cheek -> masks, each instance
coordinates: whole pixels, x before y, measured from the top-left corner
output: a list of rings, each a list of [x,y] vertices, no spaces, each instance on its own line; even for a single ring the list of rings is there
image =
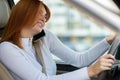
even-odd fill
[[[39,24],[35,24],[37,25],[33,25],[35,26],[32,28],[34,31],[41,32],[42,30],[42,29]]]

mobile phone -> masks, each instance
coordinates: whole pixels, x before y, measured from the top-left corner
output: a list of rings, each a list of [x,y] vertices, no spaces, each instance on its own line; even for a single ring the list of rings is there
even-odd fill
[[[45,36],[45,33],[43,29],[41,32],[37,34],[33,37],[33,41],[35,42],[39,40]]]

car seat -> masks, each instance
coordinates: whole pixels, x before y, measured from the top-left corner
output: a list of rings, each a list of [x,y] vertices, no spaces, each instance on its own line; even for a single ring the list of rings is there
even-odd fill
[[[8,0],[0,0],[0,37],[1,37],[4,27],[9,17],[10,9],[10,7],[7,1]],[[0,80],[14,80],[8,71],[1,62],[0,60]]]

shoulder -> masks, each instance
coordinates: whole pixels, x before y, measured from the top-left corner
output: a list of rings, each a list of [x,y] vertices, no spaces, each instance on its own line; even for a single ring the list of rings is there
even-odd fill
[[[5,47],[10,47],[15,46],[13,47],[17,46],[13,44],[13,43],[5,41],[5,42],[0,43],[0,48]]]
[[[0,43],[0,61],[3,59],[4,61],[3,57],[4,59],[4,56],[8,56],[10,52],[11,54],[14,50],[14,45],[12,43],[8,42],[5,41],[5,42]]]
[[[56,35],[54,33],[47,29],[44,29],[47,39],[48,38],[56,37]]]
[[[50,30],[46,29],[44,29],[44,30],[46,34],[46,35],[53,34]]]
[[[19,49],[19,47],[18,47],[14,44],[10,42],[3,42],[1,43],[0,44],[0,52],[9,51],[13,50],[14,49]]]
[[[11,57],[12,58],[13,56],[17,56],[20,55],[15,53],[19,53],[21,50],[21,49],[12,43],[10,42],[3,42],[1,43],[0,44],[0,61],[5,59],[6,58],[10,58]]]

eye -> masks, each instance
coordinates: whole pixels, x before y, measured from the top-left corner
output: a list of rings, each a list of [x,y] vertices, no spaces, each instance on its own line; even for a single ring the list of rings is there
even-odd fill
[[[39,15],[43,18],[47,18],[47,14],[43,14],[42,12],[39,12]]]

